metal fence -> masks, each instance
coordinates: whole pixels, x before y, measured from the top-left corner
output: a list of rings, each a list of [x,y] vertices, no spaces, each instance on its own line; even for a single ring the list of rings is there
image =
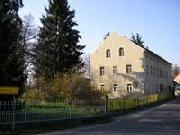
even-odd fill
[[[140,109],[145,106],[165,100],[169,98],[171,98],[172,97],[166,94],[162,94],[158,95],[157,94],[155,95],[145,96],[142,98],[137,98],[115,99],[108,99],[107,97],[103,99],[98,99],[76,100],[66,100],[60,101],[62,100],[50,102],[37,102],[39,101],[33,102],[18,101],[8,102],[0,102],[0,126],[5,125],[11,125],[7,127],[11,127],[14,131],[16,124],[24,124],[29,123],[44,122],[56,120],[68,120],[79,118],[86,118],[91,117],[106,116],[110,115],[117,114],[134,109]]]
[[[103,99],[92,99],[88,100],[67,100],[51,102],[24,102],[20,101],[8,102],[0,102],[0,125],[11,125],[12,129],[14,129],[16,124],[20,124],[29,123],[58,120],[64,120],[77,118],[94,117],[100,116],[104,115],[105,100]]]

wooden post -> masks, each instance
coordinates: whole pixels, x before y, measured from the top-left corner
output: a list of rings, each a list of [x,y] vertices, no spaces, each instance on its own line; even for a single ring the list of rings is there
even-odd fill
[[[126,103],[126,98],[124,96],[123,101],[123,109],[125,113],[126,108],[126,104],[125,101]]]
[[[105,96],[105,100],[104,111],[104,115],[107,116],[108,114],[108,96]]]

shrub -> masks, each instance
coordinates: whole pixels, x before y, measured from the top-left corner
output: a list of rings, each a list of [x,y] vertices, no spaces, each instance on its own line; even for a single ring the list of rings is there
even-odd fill
[[[85,78],[83,75],[77,73],[75,74],[66,74],[60,75],[55,77],[53,88],[54,92],[58,94],[58,98],[62,98],[79,99],[84,99],[95,98],[99,98],[104,95],[104,93],[98,90],[90,84],[90,79]]]
[[[90,79],[85,78],[82,74],[76,73],[72,74],[64,74],[56,75],[54,79],[55,80],[53,80],[49,82],[45,81],[46,80],[42,78],[38,78],[36,81],[36,85],[33,89],[29,89],[23,96],[23,99],[28,100],[36,100],[43,101],[52,100],[50,101],[69,99],[98,99],[104,96],[107,93],[98,90],[97,88],[91,85],[90,80]]]

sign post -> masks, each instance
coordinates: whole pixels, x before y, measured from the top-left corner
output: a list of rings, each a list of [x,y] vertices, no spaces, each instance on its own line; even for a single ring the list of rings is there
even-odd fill
[[[12,109],[12,129],[14,132],[15,128],[15,116],[16,110],[15,109],[16,105],[16,101],[15,96],[19,94],[18,93],[19,88],[16,86],[0,86],[0,95],[5,95],[3,96],[12,95],[13,97],[13,102],[11,102],[12,104],[11,103]]]

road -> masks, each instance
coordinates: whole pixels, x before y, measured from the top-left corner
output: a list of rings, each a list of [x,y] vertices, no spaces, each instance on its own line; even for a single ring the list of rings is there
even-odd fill
[[[134,114],[132,114],[124,116],[120,116],[115,118],[114,122],[108,124],[83,127],[73,129],[65,131],[58,131],[46,134],[49,135],[180,135],[180,99],[179,99],[172,101],[157,107],[153,108]]]

